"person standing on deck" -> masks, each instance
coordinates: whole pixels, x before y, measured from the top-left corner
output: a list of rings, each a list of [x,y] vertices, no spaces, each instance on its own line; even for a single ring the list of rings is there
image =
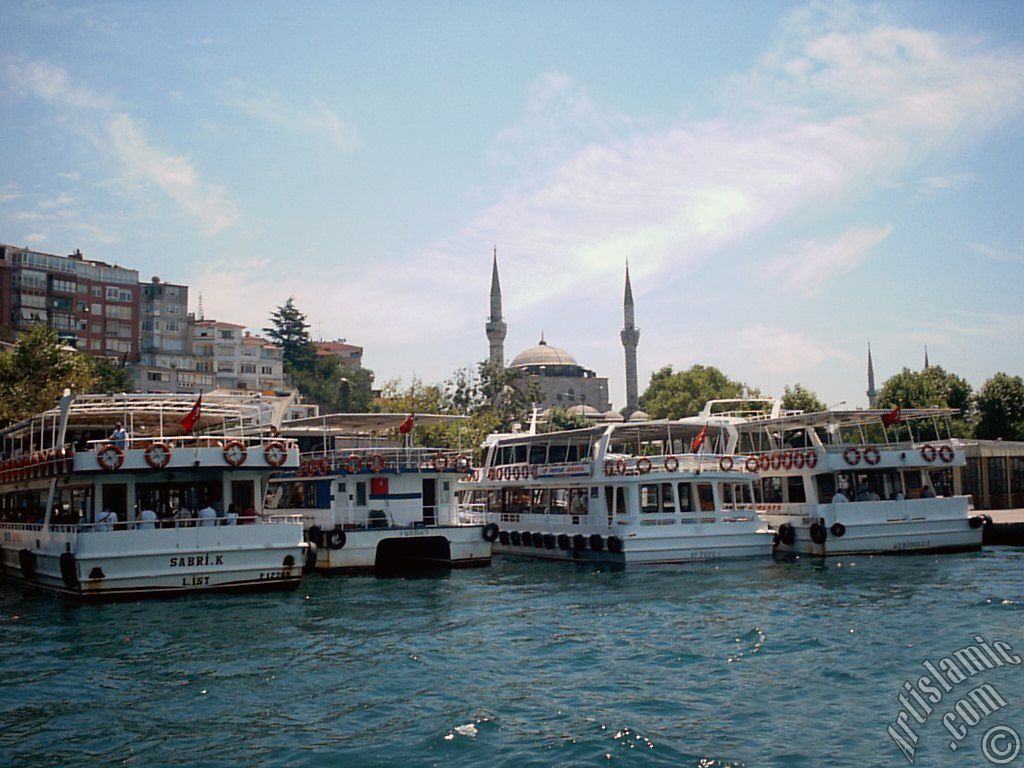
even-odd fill
[[[199,524],[204,527],[211,527],[216,525],[217,513],[209,503],[198,512]]]
[[[122,449],[126,449],[129,436],[127,432],[120,423],[116,423],[114,429],[109,438],[110,442],[117,447]]]

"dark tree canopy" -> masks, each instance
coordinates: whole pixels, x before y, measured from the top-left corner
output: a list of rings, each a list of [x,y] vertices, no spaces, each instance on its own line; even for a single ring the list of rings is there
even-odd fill
[[[749,396],[755,396],[759,393],[740,382],[731,380],[720,370],[712,366],[693,365],[689,370],[674,372],[671,366],[665,366],[652,375],[648,389],[640,396],[640,407],[655,419],[667,418],[676,419],[697,414],[708,400],[741,397],[746,389]]]
[[[271,314],[270,321],[271,325],[263,330],[271,340],[281,346],[285,371],[289,373],[299,369],[311,369],[315,366],[316,351],[308,332],[309,326],[306,316],[295,306],[294,297],[289,297],[284,305],[280,306]]]
[[[804,387],[799,383],[795,383],[792,388],[788,386],[785,387],[784,394],[781,399],[783,408],[789,410],[799,410],[810,413],[826,410],[827,406],[814,392]]]
[[[975,436],[984,439],[1024,440],[1024,380],[1019,376],[1012,376],[1000,371],[982,385],[976,397],[977,421],[975,428]]]
[[[941,366],[934,365],[919,371],[912,371],[906,368],[888,379],[883,385],[878,396],[878,406],[885,408],[900,406],[904,408],[928,408],[932,407],[953,408],[960,411],[960,416],[950,420],[954,433],[962,437],[970,435],[973,416],[974,397],[971,385],[961,377],[945,371]]]

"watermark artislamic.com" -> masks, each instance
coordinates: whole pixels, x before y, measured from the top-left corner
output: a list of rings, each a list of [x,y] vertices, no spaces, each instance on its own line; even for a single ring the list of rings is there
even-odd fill
[[[915,681],[905,681],[897,696],[902,706],[893,723],[887,727],[888,734],[910,763],[914,763],[922,728],[933,716],[940,721],[949,739],[948,748],[955,753],[973,733],[984,730],[980,742],[981,755],[992,765],[1006,765],[1017,759],[1021,749],[1021,738],[1017,729],[1003,722],[1014,708],[991,681],[973,680],[978,675],[1000,667],[1020,665],[1024,659],[1006,642],[999,640],[990,642],[978,634],[972,644],[956,650],[937,661],[926,659],[920,663],[927,673],[919,676]]]

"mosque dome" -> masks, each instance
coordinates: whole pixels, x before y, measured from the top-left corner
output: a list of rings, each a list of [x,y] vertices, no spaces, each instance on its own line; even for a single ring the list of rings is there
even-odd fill
[[[594,407],[587,405],[576,405],[567,409],[567,413],[573,415],[578,415],[595,419],[601,417],[601,413]]]
[[[634,422],[649,421],[651,416],[642,410],[638,410],[629,415],[629,422]]]
[[[532,373],[537,372],[541,366],[550,369],[549,373],[556,374],[556,369],[577,369],[573,373],[577,375],[582,372],[582,366],[567,352],[559,348],[550,345],[542,338],[537,346],[528,349],[519,354],[510,364],[511,368],[527,370]]]

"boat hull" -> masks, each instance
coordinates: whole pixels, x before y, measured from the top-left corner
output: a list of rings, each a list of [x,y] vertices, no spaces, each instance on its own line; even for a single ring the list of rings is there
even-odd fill
[[[441,525],[417,528],[350,529],[345,531],[345,541],[342,547],[333,549],[327,544],[318,548],[316,569],[328,573],[391,571],[426,568],[455,568],[485,566],[491,562],[492,545],[483,538],[482,525]]]
[[[0,552],[4,573],[9,579],[83,600],[103,600],[213,592],[254,592],[296,589],[301,579],[306,547],[301,538],[301,525],[297,523],[112,531],[4,531]]]

